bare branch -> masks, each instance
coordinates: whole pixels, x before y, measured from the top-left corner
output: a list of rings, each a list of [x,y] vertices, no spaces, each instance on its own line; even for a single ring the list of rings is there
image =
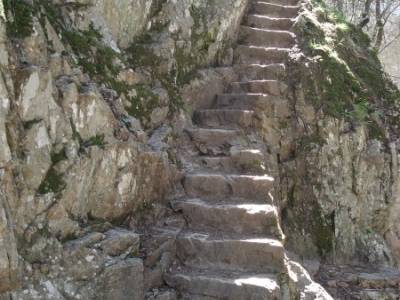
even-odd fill
[[[399,38],[400,38],[400,31],[392,40],[384,45],[379,51],[379,53],[381,53],[391,45]]]

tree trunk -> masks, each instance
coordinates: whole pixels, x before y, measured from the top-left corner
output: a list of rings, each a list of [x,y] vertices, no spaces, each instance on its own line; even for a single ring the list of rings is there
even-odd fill
[[[376,12],[375,10],[376,18],[376,30],[375,47],[378,51],[381,47],[383,42],[384,32],[384,24],[382,19],[382,15],[381,0],[376,0]]]
[[[363,11],[361,16],[361,20],[358,25],[361,28],[365,27],[369,22],[370,20],[370,11],[373,0],[366,0],[365,3],[364,7],[364,11]],[[379,1],[381,0],[377,0]]]

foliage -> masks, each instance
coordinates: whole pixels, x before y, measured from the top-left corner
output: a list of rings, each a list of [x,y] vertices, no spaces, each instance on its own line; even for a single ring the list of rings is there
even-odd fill
[[[99,134],[101,135],[96,135],[82,142],[81,147],[85,147],[85,148],[94,146],[98,146],[99,148],[104,149],[105,144],[106,144],[104,140],[104,134]]]
[[[392,105],[400,101],[400,93],[387,77],[382,68],[375,49],[371,45],[370,38],[358,27],[347,22],[339,12],[330,10],[321,0],[314,0],[314,11],[318,12],[318,21],[307,13],[303,14],[302,26],[298,26],[302,40],[302,47],[306,53],[312,60],[311,77],[306,75],[307,98],[311,100],[315,107],[336,118],[343,118],[356,124],[371,123],[379,110],[384,105]]]
[[[145,118],[149,118],[150,114],[155,108],[159,106],[159,96],[154,93],[151,90],[148,86],[144,85],[137,85],[133,87],[137,95],[129,97],[130,106],[126,107],[129,114],[133,116],[141,119]]]
[[[129,114],[144,121],[149,120],[152,112],[160,103],[158,95],[151,91],[153,85],[160,85],[167,91],[169,98],[169,110],[171,114],[183,108],[183,101],[180,95],[181,88],[195,78],[197,69],[204,64],[208,55],[209,47],[216,41],[216,30],[208,30],[208,20],[202,6],[197,7],[193,4],[189,10],[193,20],[191,41],[184,45],[178,42],[175,43],[175,64],[167,71],[160,68],[162,64],[161,58],[152,50],[153,38],[162,35],[169,23],[168,19],[163,16],[163,7],[167,0],[153,0],[150,9],[150,29],[135,39],[127,50],[121,54],[105,44],[102,36],[92,23],[86,30],[77,30],[68,19],[68,12],[86,8],[87,5],[70,3],[62,5],[50,0],[33,0],[29,2],[14,0],[5,0],[6,13],[11,16],[7,26],[10,34],[16,37],[25,37],[32,33],[33,19],[37,18],[43,28],[48,20],[67,49],[63,55],[68,55],[71,63],[79,66],[93,79],[115,90],[120,95],[124,95],[128,101],[127,109]],[[120,71],[122,65],[128,65],[134,68],[140,68],[151,75],[152,82],[146,86],[142,84],[132,85],[119,81],[117,76]],[[52,42],[44,31],[50,52],[55,50]],[[179,32],[175,38],[178,40]],[[80,140],[80,145],[85,141]]]
[[[27,2],[19,0],[3,0],[4,9],[6,14],[7,20],[7,32],[8,36],[15,38],[24,38],[31,35],[33,32],[33,15],[34,7]]]
[[[66,184],[63,179],[63,175],[57,171],[56,166],[58,163],[67,159],[64,147],[58,152],[51,152],[51,160],[52,164],[47,173],[44,179],[40,185],[37,191],[37,195],[44,195],[49,193],[53,193],[57,195],[65,188]]]
[[[62,191],[65,187],[65,183],[63,179],[61,174],[58,173],[54,167],[51,167],[48,171],[44,179],[40,185],[37,191],[38,194],[41,195],[52,193],[57,194]]]
[[[332,253],[334,245],[334,221],[332,216],[324,216],[321,208],[318,203],[317,199],[313,198],[314,193],[310,190],[308,190],[307,195],[309,195],[306,204],[302,202],[302,198],[299,193],[304,193],[303,188],[309,189],[311,187],[309,178],[305,180],[304,176],[310,176],[310,174],[302,174],[302,176],[293,177],[293,186],[291,186],[288,192],[288,206],[284,208],[282,213],[283,223],[290,227],[290,231],[296,233],[301,236],[307,236],[311,237],[315,245],[320,256],[325,259]]]

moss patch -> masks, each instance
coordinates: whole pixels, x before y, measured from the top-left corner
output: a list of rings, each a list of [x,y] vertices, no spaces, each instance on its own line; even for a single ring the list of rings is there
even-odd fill
[[[135,117],[140,119],[144,119],[148,120],[152,111],[159,106],[159,99],[158,95],[154,94],[148,86],[144,85],[138,85],[133,87],[137,95],[129,97],[130,106],[126,108],[129,114]]]
[[[334,11],[328,9],[322,0],[314,0],[314,13],[308,12],[303,13],[301,20],[296,27],[299,32],[301,47],[310,61],[310,67],[298,76],[306,88],[306,98],[311,101],[316,110],[321,110],[326,114],[339,119],[344,119],[355,124],[367,124],[374,123],[374,119],[384,107],[393,107],[393,110],[398,110],[400,99],[400,92],[388,78],[384,72],[375,50],[371,47],[369,37],[359,28],[345,21],[344,17]],[[386,123],[400,124],[400,120],[396,118],[387,118]],[[318,16],[318,21],[313,17]]]
[[[206,17],[206,12],[199,8],[194,5],[190,6],[190,12],[194,23],[192,27],[192,32],[191,39],[192,47],[197,50],[200,55],[204,55],[208,52],[209,48],[215,41],[215,37],[216,35],[214,31],[210,31],[207,27],[208,21]]]
[[[104,149],[105,144],[106,144],[104,140],[104,134],[99,134],[101,135],[96,135],[84,141],[82,141],[81,148],[83,147],[85,148],[94,146],[98,146],[99,148]]]
[[[59,162],[66,160],[67,158],[64,147],[58,152],[51,152],[51,160],[52,164],[46,175],[44,179],[40,185],[37,191],[37,195],[44,195],[49,193],[53,193],[57,195],[65,188],[66,184],[63,179],[63,175],[57,171],[56,166]]]
[[[295,233],[299,236],[306,236],[310,237],[318,252],[321,258],[328,259],[332,253],[334,245],[334,235],[335,229],[334,218],[334,214],[325,216],[314,195],[313,189],[317,184],[314,179],[315,174],[311,174],[305,169],[299,169],[298,173],[294,174],[291,178],[293,182],[287,193],[288,200],[288,204],[282,213],[283,223],[288,227],[288,231]],[[303,199],[302,195],[307,195],[307,200]]]
[[[71,63],[81,66],[84,72],[90,75],[92,79],[101,82],[107,86],[116,90],[121,90],[120,83],[115,79],[121,68],[118,61],[122,59],[121,55],[109,46],[104,43],[102,34],[96,29],[91,22],[87,30],[77,30],[70,26],[65,20],[65,14],[63,14],[63,9],[70,10],[86,9],[87,5],[72,5],[62,6],[55,4],[48,0],[44,0],[36,3],[37,8],[42,25],[44,25],[46,18],[56,31],[61,38],[64,44],[70,47],[71,53]],[[49,45],[50,50],[53,48]]]
[[[82,154],[86,153],[86,148],[94,146],[97,146],[103,150],[106,143],[104,140],[104,134],[98,134],[88,139],[84,140],[76,129],[75,125],[73,122],[72,117],[70,120],[70,124],[72,131],[72,136],[73,140],[77,141],[79,145],[79,153]]]
[[[53,166],[52,166],[47,173],[44,179],[40,185],[37,191],[38,195],[44,195],[50,193],[58,194],[59,193],[64,189],[66,185],[63,179],[63,178],[62,174],[59,174]]]
[[[94,28],[93,24],[90,24],[89,29],[82,31],[77,31],[67,30],[63,32],[63,39],[66,40],[71,47],[78,60],[78,64],[83,67],[84,72],[88,73],[91,77],[107,84],[112,87],[116,76],[120,70],[120,68],[115,62],[120,55],[110,47],[105,45],[102,41],[102,35]]]
[[[27,2],[19,0],[3,0],[4,9],[7,19],[7,24],[6,22],[8,36],[15,38],[24,38],[31,35],[33,32],[33,21],[34,7]]]
[[[184,58],[181,51],[177,49],[178,55],[176,58],[176,67],[166,74],[162,72],[157,68],[161,63],[161,58],[155,54],[151,47],[153,41],[150,33],[146,33],[135,39],[128,49],[129,54],[128,59],[129,64],[135,67],[146,69],[151,75],[153,82],[158,81],[167,92],[169,97],[169,112],[173,113],[183,108],[183,101],[180,94],[180,89],[184,84],[188,82],[188,72],[186,68],[189,64]],[[130,115],[143,120],[149,120],[152,111],[159,106],[159,97],[152,90],[151,85],[140,85],[123,87],[125,95],[127,96],[130,103],[126,108]],[[136,96],[129,96],[129,92],[134,89],[136,92]]]
[[[181,88],[195,78],[197,69],[205,63],[210,46],[216,41],[217,30],[208,28],[207,12],[203,5],[199,7],[191,6],[190,11],[193,19],[193,23],[191,40],[184,45],[179,39],[179,32],[174,37],[176,41],[175,54],[175,64],[167,71],[159,69],[163,63],[160,57],[152,50],[153,38],[161,36],[169,24],[168,16],[163,15],[163,10],[166,0],[159,0],[153,1],[150,10],[150,29],[135,39],[128,49],[121,54],[104,43],[102,36],[92,23],[86,30],[77,30],[68,16],[72,11],[86,9],[87,5],[65,4],[61,5],[49,0],[33,0],[31,5],[23,1],[13,0],[5,0],[6,13],[10,16],[8,24],[10,34],[17,37],[22,37],[32,34],[33,19],[37,18],[43,28],[49,22],[63,42],[67,49],[63,55],[69,56],[71,64],[80,66],[92,79],[105,85],[109,88],[114,89],[120,96],[124,95],[130,104],[126,107],[131,115],[144,121],[149,119],[153,110],[160,105],[158,97],[152,90],[154,86],[162,86],[167,92],[169,96],[169,110],[170,114],[183,109],[183,101],[180,95]],[[118,75],[123,65],[147,71],[151,76],[152,82],[147,85],[132,86],[118,80]],[[51,40],[46,36],[50,53],[55,50]],[[136,96],[130,96],[130,92],[134,89],[138,92]]]

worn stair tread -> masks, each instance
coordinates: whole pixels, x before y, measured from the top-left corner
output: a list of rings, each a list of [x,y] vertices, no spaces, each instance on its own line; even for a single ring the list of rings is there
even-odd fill
[[[246,235],[235,233],[217,232],[208,232],[189,230],[185,230],[179,234],[178,238],[183,239],[190,239],[197,240],[203,242],[229,243],[239,243],[259,245],[264,245],[269,246],[275,248],[283,249],[283,243],[278,239],[270,237],[260,234],[252,234]]]
[[[282,35],[292,38],[295,38],[296,35],[292,32],[287,30],[274,29],[264,28],[256,28],[245,25],[241,25],[240,28],[240,30],[244,30],[249,31],[249,33],[253,32],[268,33]]]
[[[190,173],[186,175],[186,179],[188,177],[196,177],[201,178],[208,177],[211,179],[215,179],[215,177],[221,177],[227,179],[225,180],[245,179],[249,179],[257,181],[267,181],[272,183],[274,181],[272,176],[266,175],[257,175],[227,174],[222,174],[224,173],[219,174],[209,173],[204,172],[202,173]]]
[[[262,64],[281,63],[287,60],[289,54],[292,48],[265,47],[260,46],[244,45],[238,45],[235,50],[234,57],[235,63],[242,64]]]
[[[233,82],[231,83],[236,84],[240,84],[257,83],[276,83],[281,84],[282,82],[278,80],[268,79],[264,79],[260,80],[254,80]]]
[[[282,238],[278,224],[278,215],[275,206],[267,204],[241,203],[234,204],[230,202],[224,203],[212,204],[197,198],[176,201],[172,201],[171,204],[174,210],[182,212],[188,224],[189,228],[197,230],[208,230],[212,231],[217,230],[221,232],[244,234],[248,235],[253,234],[263,234],[281,239]]]
[[[287,89],[287,85],[279,80],[272,80],[264,79],[262,80],[252,80],[237,82],[232,82],[229,86],[228,91],[235,93],[245,92],[254,93],[261,93],[268,94],[276,96],[283,96]]]
[[[294,33],[288,30],[279,29],[261,28],[257,28],[245,25],[241,25],[240,27],[241,35],[247,34],[251,35],[252,34],[257,34],[257,33],[269,35],[275,35],[283,37],[284,38],[293,39],[297,36]]]
[[[255,1],[252,6],[252,12],[259,15],[264,15],[272,17],[274,17],[293,18],[297,16],[300,8],[300,6],[296,5],[283,5],[275,3],[273,3],[265,1]]]
[[[223,126],[233,126],[248,127],[254,124],[255,112],[254,110],[236,109],[212,108],[214,109],[204,109],[195,111],[193,118],[194,122],[200,126],[212,127]]]
[[[238,109],[233,109],[215,108],[211,108],[209,109],[204,109],[198,110],[194,113],[204,112],[219,113],[238,113],[249,114],[254,113],[254,110]]]
[[[268,69],[273,69],[277,68],[285,70],[285,64],[281,63],[260,64],[253,63],[255,64],[237,64],[232,67],[236,70],[234,71],[239,70],[245,68],[251,68]]]
[[[221,210],[234,209],[241,210],[245,213],[253,214],[260,213],[267,213],[276,212],[275,206],[270,204],[261,204],[247,203],[244,198],[242,203],[233,203],[228,200],[214,204],[203,200],[199,198],[193,198],[189,199],[184,199],[172,201],[172,206],[178,210],[181,206],[191,205],[203,207],[209,209]]]
[[[180,268],[172,271],[165,276],[167,284],[173,287],[193,295],[197,295],[219,299],[240,300],[255,300],[280,299],[280,288],[276,274],[270,274],[238,272],[228,272],[192,269],[186,268]],[[190,297],[186,299],[194,299]]]
[[[246,17],[252,16],[251,17],[253,16],[258,17],[264,19],[272,20],[276,21],[280,21],[284,20],[285,21],[289,21],[294,22],[295,19],[294,18],[280,17],[274,17],[262,15],[251,13]]]
[[[249,14],[245,19],[243,24],[250,27],[264,29],[290,30],[293,26],[294,22],[294,19],[290,18],[269,17],[269,16],[254,14]]]
[[[274,205],[266,204],[261,204],[247,203],[245,202],[238,204],[233,203],[228,201],[216,204],[211,204],[210,202],[204,201],[198,198],[193,199],[179,200],[172,202],[172,207],[177,210],[181,210],[194,209],[198,208],[201,209],[209,210],[210,213],[214,213],[219,210],[219,213],[227,211],[237,211],[243,214],[253,215],[253,216],[258,214],[267,216],[268,217],[276,217],[276,208]]]
[[[285,100],[280,97],[267,94],[259,93],[227,93],[225,94],[221,94],[217,95],[214,105],[216,107],[223,107],[226,109],[242,108],[253,109],[261,109],[264,111],[269,108],[272,102],[279,102]]]
[[[262,80],[266,79],[273,80],[277,80],[285,77],[286,68],[284,64],[280,63],[275,63],[271,64],[238,64],[233,66],[233,68],[238,75],[239,75],[240,81],[251,80]]]
[[[236,137],[242,133],[238,130],[233,129],[215,128],[201,128],[197,127],[199,128],[193,128],[188,130],[188,131],[192,138],[208,138],[206,137],[225,138]]]
[[[224,202],[216,204],[201,200],[200,198],[195,198],[193,199],[188,199],[182,200],[172,201],[172,207],[177,210],[195,209],[197,208],[209,210],[211,214],[216,211],[224,212],[225,211],[237,211],[243,214],[254,215],[258,214],[263,215],[270,217],[275,217],[277,212],[276,213],[276,208],[274,205],[266,204],[260,204],[248,203],[244,202],[239,204],[230,202],[227,200]]]
[[[266,2],[274,4],[282,5],[287,6],[298,6],[300,2],[300,0],[266,0],[268,1],[263,1],[261,2]]]
[[[216,231],[210,232],[202,230],[193,230],[187,229],[181,232],[176,239],[185,240],[190,240],[197,241],[201,243],[209,244],[213,243],[220,244],[227,244],[240,245],[238,244],[261,246],[261,249],[267,250],[278,250],[284,252],[284,247],[282,242],[280,239],[272,237],[268,237],[264,234],[249,234],[245,235],[240,233]],[[211,246],[207,250],[213,251]]]
[[[259,79],[261,80],[256,80],[240,81],[232,82],[232,84],[241,84],[256,83],[260,83],[260,84],[264,83],[268,84],[269,83],[283,84],[284,83],[279,80],[269,79]]]
[[[202,169],[206,168],[207,172],[214,173],[218,174],[222,172],[225,173],[236,174],[240,173],[244,175],[251,175],[249,174],[258,175],[266,173],[265,161],[265,157],[261,150],[257,149],[250,149],[231,149],[229,155],[225,156],[200,156],[199,159]]]
[[[212,179],[216,179],[216,177],[220,177],[225,179],[227,180],[231,180],[248,179],[258,181],[267,181],[272,183],[274,181],[273,177],[272,177],[268,175],[255,175],[235,174],[222,174],[224,173],[219,174],[202,172],[203,173],[190,173],[186,175],[186,178],[191,177],[191,178],[195,177],[200,178],[204,178],[206,177]]]
[[[254,175],[232,174],[193,173],[185,176],[183,184],[186,193],[189,197],[198,198],[204,198],[211,201],[234,197],[248,199],[252,201],[260,201],[271,202],[272,200],[269,194],[270,190],[273,188],[274,180],[270,175]]]
[[[226,233],[217,231],[212,233],[203,233],[196,231],[183,231],[177,238],[177,253],[180,260],[187,266],[195,266],[199,268],[204,268],[230,270],[241,270],[259,272],[265,272],[280,271],[284,264],[285,252],[281,240],[253,235],[245,236],[242,234]]]
[[[281,47],[283,48],[288,47],[292,47],[295,43],[295,35],[289,31],[257,28],[241,25],[239,33],[239,43],[242,44],[263,46],[276,47]]]
[[[247,18],[252,17],[258,18],[262,20],[269,20],[273,22],[283,22],[281,21],[287,22],[293,24],[295,20],[295,18],[279,17],[274,17],[263,15],[258,14],[254,13],[252,13],[248,15]],[[285,29],[280,29],[283,30],[287,30]],[[247,25],[245,26],[250,26],[248,25]],[[278,28],[277,30],[279,30]]]
[[[193,128],[188,130],[191,132],[200,131],[208,132],[212,132],[218,134],[222,133],[233,134],[238,132],[237,130],[231,129],[217,129],[199,128]]]
[[[270,1],[254,1],[253,4],[263,4],[267,5],[274,6],[282,8],[287,8],[289,9],[294,8],[299,9],[300,7],[300,5],[284,4],[280,2],[276,1],[277,2],[272,1],[268,0]]]
[[[258,65],[243,65],[239,66],[239,65],[235,66],[234,69],[240,81],[257,80],[275,80],[284,79],[286,71],[284,67],[281,67],[277,64],[266,66]]]
[[[248,140],[245,135],[243,135],[241,130],[233,129],[211,128],[204,128],[198,127],[187,130],[192,141],[196,147],[199,152],[204,155],[217,155],[229,153],[230,148],[234,146],[243,145],[248,145]]]
[[[276,51],[281,52],[288,52],[292,49],[288,47],[270,47],[266,46],[248,45],[241,45],[239,44],[237,48],[246,48],[263,50],[266,54],[264,55],[268,56],[268,52],[272,52]]]

